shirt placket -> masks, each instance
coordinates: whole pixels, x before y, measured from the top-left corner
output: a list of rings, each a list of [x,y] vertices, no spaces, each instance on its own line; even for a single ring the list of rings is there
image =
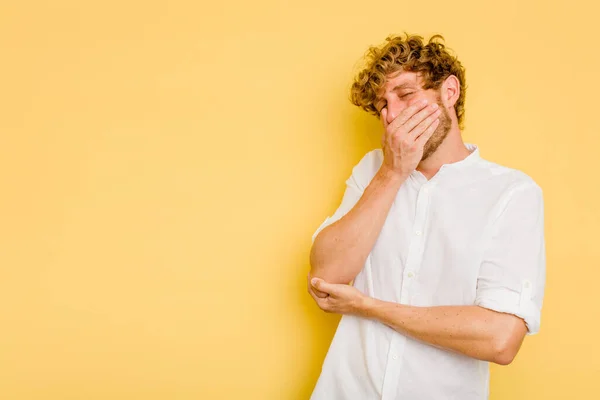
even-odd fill
[[[426,234],[425,229],[425,225],[429,208],[431,192],[433,188],[433,184],[429,182],[422,185],[419,191],[417,199],[415,218],[412,231],[412,235],[407,256],[402,283],[398,296],[400,304],[410,304],[411,289],[417,276],[422,259],[424,247],[424,242]],[[389,348],[382,391],[382,400],[388,400],[395,399],[397,395],[399,377],[402,366],[403,360],[402,356],[406,342],[406,337],[394,331],[392,337]]]

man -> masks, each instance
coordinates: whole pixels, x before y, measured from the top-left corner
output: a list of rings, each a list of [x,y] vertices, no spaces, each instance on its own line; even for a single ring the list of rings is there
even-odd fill
[[[459,61],[433,36],[426,44],[420,35],[405,38],[389,36],[383,46],[369,49],[367,66],[359,73],[351,89],[351,102],[382,119],[382,148],[370,151],[352,169],[340,207],[320,225],[312,237],[308,291],[323,311],[343,314],[326,357],[311,399],[316,400],[376,399],[425,400],[481,400],[489,398],[489,362],[507,366],[515,357],[525,336],[538,333],[545,283],[545,254],[543,196],[540,187],[526,173],[482,159],[478,146],[461,140],[465,93],[465,72]]]

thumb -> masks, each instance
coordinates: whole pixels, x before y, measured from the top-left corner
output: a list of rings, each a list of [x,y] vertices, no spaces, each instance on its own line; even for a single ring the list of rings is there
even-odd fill
[[[313,278],[311,281],[312,286],[321,291],[327,293],[329,293],[329,284],[327,283],[323,280],[319,278]]]

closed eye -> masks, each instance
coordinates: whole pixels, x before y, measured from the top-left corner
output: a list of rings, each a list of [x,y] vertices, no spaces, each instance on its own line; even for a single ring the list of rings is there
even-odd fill
[[[388,103],[384,102],[383,101],[383,105],[377,110],[380,114],[382,110],[386,105]],[[410,92],[408,93],[407,93],[403,95],[399,96],[399,98],[403,98],[409,95],[414,94],[414,92]]]

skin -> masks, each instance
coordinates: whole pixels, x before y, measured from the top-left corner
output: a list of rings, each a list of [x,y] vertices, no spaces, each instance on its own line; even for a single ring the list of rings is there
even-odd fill
[[[367,296],[352,286],[346,284],[330,283],[308,274],[308,291],[319,307],[325,312],[352,315],[381,322],[400,333],[442,349],[502,365],[508,365],[513,361],[521,346],[527,331],[524,320],[511,314],[502,313],[476,306],[448,306],[418,307],[383,301]],[[416,72],[400,71],[389,76],[374,106],[380,111],[383,129],[382,146],[384,157],[382,168],[388,174],[404,179],[415,169],[429,179],[434,176],[444,164],[460,161],[470,154],[462,139],[454,107],[460,93],[460,81],[451,74],[438,89],[422,90],[422,78]],[[429,106],[437,103],[438,109]],[[419,102],[426,99],[428,105]],[[402,88],[394,90],[399,84]]]

